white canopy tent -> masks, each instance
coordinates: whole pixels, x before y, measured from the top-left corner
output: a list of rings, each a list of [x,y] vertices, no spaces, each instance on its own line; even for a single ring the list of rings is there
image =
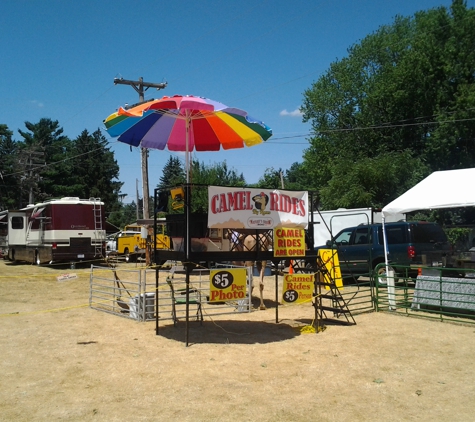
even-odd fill
[[[386,258],[386,270],[390,303],[395,307],[395,303],[391,298],[394,294],[394,274],[390,274],[387,256],[387,244],[385,232],[385,218],[396,213],[406,213],[419,210],[475,206],[475,189],[472,184],[475,182],[475,168],[470,168],[466,169],[439,171],[433,173],[386,206],[382,210],[382,219],[385,256]]]
[[[383,219],[389,215],[397,213],[407,213],[413,211],[427,209],[450,208],[470,206],[475,206],[475,189],[472,184],[475,182],[475,168],[439,171],[433,173],[396,199],[387,205],[382,209]]]

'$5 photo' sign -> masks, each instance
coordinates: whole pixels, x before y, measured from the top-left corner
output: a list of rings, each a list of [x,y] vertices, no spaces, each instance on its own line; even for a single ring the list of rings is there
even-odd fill
[[[212,270],[210,273],[210,302],[219,302],[233,300],[240,300],[246,298],[246,281],[247,269],[243,268],[235,269],[228,268],[226,269]]]

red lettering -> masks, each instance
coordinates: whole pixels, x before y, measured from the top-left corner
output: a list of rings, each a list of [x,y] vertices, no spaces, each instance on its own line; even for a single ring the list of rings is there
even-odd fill
[[[279,194],[274,192],[271,192],[270,195],[270,207],[269,207],[271,211],[280,211],[278,202],[279,200]]]
[[[291,198],[287,195],[282,195],[281,198],[281,210],[284,212],[290,213],[292,209],[291,200]]]
[[[237,202],[235,197],[232,192],[228,192],[227,194],[228,208],[230,210],[236,209],[236,202]],[[237,209],[239,209],[238,207]]]
[[[215,290],[214,290],[212,291],[211,292],[211,297],[210,301],[221,301],[237,299],[242,299],[246,296],[245,295],[244,291],[240,290],[241,291],[232,291],[224,292],[220,290],[219,291]]]
[[[229,210],[228,205],[227,207],[226,195],[223,193],[224,194],[220,194],[220,212],[228,212]]]
[[[298,215],[297,211],[297,207],[299,200],[298,198],[294,197],[292,199],[291,197],[292,203],[292,213],[296,215]]]
[[[218,212],[217,207],[217,202],[218,196],[216,195],[214,195],[211,200],[211,210],[213,214],[216,214]]]
[[[245,209],[250,210],[254,209],[253,208],[253,205],[251,199],[251,193],[250,191],[246,191],[245,194],[245,201],[246,205]]]
[[[245,208],[245,193],[246,192],[240,191],[235,194],[235,199],[237,206],[237,210],[244,210]]]
[[[306,209],[304,200],[300,200],[299,202],[300,214],[301,216],[305,216],[306,214]]]

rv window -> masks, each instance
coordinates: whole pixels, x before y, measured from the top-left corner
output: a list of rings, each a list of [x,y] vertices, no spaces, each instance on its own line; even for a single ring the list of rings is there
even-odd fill
[[[14,217],[16,216],[12,217],[11,223],[12,229],[23,229],[24,227],[23,220],[24,222],[23,217]]]

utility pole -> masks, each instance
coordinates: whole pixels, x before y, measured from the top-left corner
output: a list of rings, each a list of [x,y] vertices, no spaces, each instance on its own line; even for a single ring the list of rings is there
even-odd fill
[[[136,179],[136,219],[137,223],[139,219],[139,198],[138,183],[138,179]]]
[[[141,148],[142,179],[143,189],[143,219],[149,219],[149,193],[148,170],[148,150],[145,148]],[[120,84],[129,85],[133,87],[139,95],[139,103],[144,101],[144,92],[150,88],[156,88],[157,90],[164,89],[167,85],[167,83],[156,83],[144,82],[141,76],[138,81],[126,80],[122,78],[114,78],[114,84]]]
[[[25,163],[26,167],[28,170],[28,177],[26,178],[29,194],[28,204],[34,204],[34,190],[38,187],[38,183],[40,179],[40,169],[45,167],[44,156],[45,152],[37,149],[39,148],[34,146],[26,150]]]

